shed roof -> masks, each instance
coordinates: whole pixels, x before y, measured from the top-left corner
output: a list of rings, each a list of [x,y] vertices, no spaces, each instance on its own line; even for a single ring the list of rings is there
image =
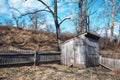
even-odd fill
[[[75,37],[66,41],[61,44],[63,44],[72,40],[81,35],[85,36],[86,37],[91,38],[97,40],[101,39],[100,38],[100,36],[96,34],[94,34],[90,32],[84,32],[86,33],[79,34]]]
[[[96,34],[89,32],[85,32],[87,33],[84,33],[86,37],[91,37],[89,38],[98,39],[96,40],[100,39],[100,36]]]

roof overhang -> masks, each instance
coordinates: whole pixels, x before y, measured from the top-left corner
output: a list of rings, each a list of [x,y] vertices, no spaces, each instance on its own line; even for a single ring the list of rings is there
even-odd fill
[[[100,36],[96,34],[89,32],[88,32],[84,35],[87,37],[89,37],[95,39],[100,39]]]
[[[99,40],[100,38],[100,36],[96,34],[90,32],[87,32],[83,33],[77,36],[84,35],[86,37]]]

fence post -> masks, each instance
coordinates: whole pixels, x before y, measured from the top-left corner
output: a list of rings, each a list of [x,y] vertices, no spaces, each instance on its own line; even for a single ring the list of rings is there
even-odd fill
[[[35,51],[34,56],[34,66],[37,66],[37,51]]]

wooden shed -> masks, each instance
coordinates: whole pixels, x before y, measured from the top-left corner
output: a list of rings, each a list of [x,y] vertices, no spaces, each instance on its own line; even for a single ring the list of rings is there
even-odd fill
[[[100,37],[99,36],[89,32],[85,32],[87,33],[84,33],[75,37],[75,38],[68,40],[61,44],[61,63],[68,66],[81,67],[87,67],[99,65],[99,55],[98,51],[99,49],[98,45],[98,41]]]

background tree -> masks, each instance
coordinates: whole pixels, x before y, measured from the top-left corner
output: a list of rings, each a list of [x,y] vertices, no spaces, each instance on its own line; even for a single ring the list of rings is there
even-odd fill
[[[25,19],[21,19],[19,22],[19,26],[23,28],[26,28],[27,26],[26,20]]]
[[[90,1],[86,0],[73,0],[75,1],[71,0],[66,0],[67,2],[71,4],[72,3],[73,4],[77,4],[78,8],[77,6],[77,12],[73,14],[76,14],[76,18],[73,19],[75,19],[74,22],[76,27],[77,25],[76,30],[78,34],[89,31],[90,27],[89,24],[90,26],[90,16],[94,14],[94,13],[97,11],[92,9],[92,8],[95,3],[97,0],[88,0]]]
[[[45,15],[40,12],[36,12],[33,14],[29,14],[29,17],[33,25],[33,29],[36,30],[40,27],[39,26],[43,24],[44,23],[45,25],[44,21],[45,23],[44,19],[45,21]]]
[[[13,20],[9,19],[5,19],[5,24],[9,26],[13,26],[14,24]]]
[[[93,5],[94,5],[97,0],[88,0],[90,1],[86,0],[79,0],[78,3],[78,14],[79,18],[78,16],[78,22],[79,28],[78,33],[81,33],[89,31],[90,19],[89,18],[91,17],[88,17],[96,12],[91,10],[91,9]]]
[[[12,13],[12,16],[15,22],[16,27],[18,28],[19,26],[19,18],[18,16],[17,18],[15,13]]]
[[[102,16],[104,18],[104,22],[105,24],[110,24],[110,41],[112,42],[114,38],[114,26],[115,26],[114,22],[118,21],[118,17],[120,10],[119,11],[120,5],[120,0],[102,0],[103,4],[100,6],[103,8],[101,12],[102,13],[98,15],[102,15],[100,19],[102,20]],[[104,15],[103,16],[103,14],[104,14]],[[109,20],[109,23],[108,22]],[[105,23],[106,22],[108,23]]]
[[[58,13],[58,5],[57,7],[58,0],[53,0],[53,5],[54,3],[53,9],[53,11],[51,7],[42,0],[37,0],[40,2],[48,9],[48,13],[49,11],[52,15],[53,16],[56,29],[57,42],[58,44],[57,43],[58,47],[58,50],[60,50],[60,25],[66,20],[71,18],[65,18],[63,19],[59,22],[58,18],[59,20]]]

